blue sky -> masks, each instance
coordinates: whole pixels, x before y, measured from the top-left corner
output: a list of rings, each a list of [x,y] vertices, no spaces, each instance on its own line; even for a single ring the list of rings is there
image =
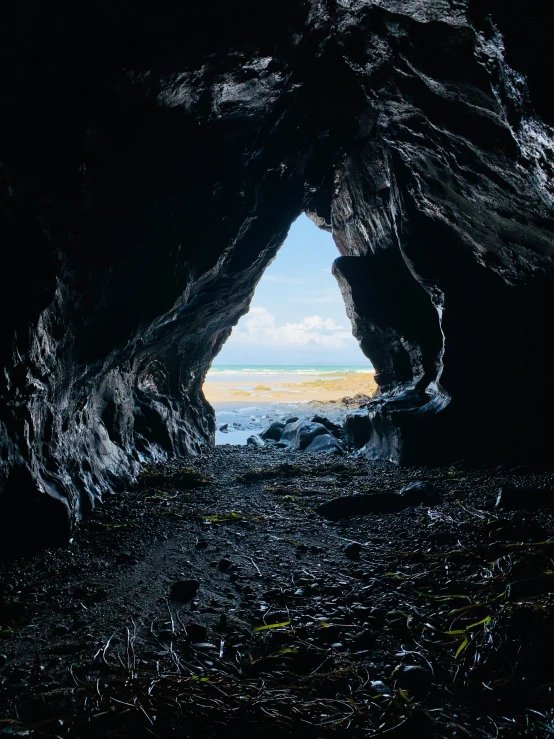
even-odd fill
[[[331,266],[338,253],[331,235],[317,228],[304,214],[292,224],[287,238],[274,260],[266,270],[256,290],[248,313],[242,318],[213,364],[369,364],[351,333],[351,327],[337,283],[331,272]]]

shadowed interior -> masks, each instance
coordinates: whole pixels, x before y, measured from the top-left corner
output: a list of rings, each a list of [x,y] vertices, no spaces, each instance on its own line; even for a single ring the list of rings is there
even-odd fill
[[[84,14],[78,5],[62,5],[55,13],[42,1],[18,7],[3,26],[3,51],[13,62],[3,65],[2,95],[8,113],[2,121],[0,234],[5,248],[0,335],[0,501],[4,533],[38,542],[65,542],[73,522],[106,494],[130,484],[143,463],[196,454],[214,439],[214,416],[200,389],[209,366],[251,300],[256,285],[301,211],[333,234],[340,256],[333,265],[357,339],[376,369],[381,393],[363,413],[363,454],[406,464],[440,463],[457,459],[548,459],[550,441],[542,429],[552,416],[548,332],[552,313],[552,121],[549,89],[538,86],[537,76],[547,52],[548,23],[532,38],[515,34],[516,19],[496,3],[441,2],[306,2],[227,7],[161,3],[140,15],[126,3],[97,3]]]

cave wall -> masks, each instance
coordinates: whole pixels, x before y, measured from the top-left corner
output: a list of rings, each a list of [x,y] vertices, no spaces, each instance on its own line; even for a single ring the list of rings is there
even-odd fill
[[[142,12],[127,2],[51,3],[35,0],[4,5],[1,32],[3,115],[0,124],[0,231],[3,247],[0,340],[0,505],[4,538],[51,542],[66,540],[73,522],[104,496],[130,483],[145,462],[196,454],[213,441],[215,419],[201,392],[203,376],[235,323],[247,311],[255,286],[300,211],[333,233],[340,255],[334,267],[357,338],[377,369],[381,394],[367,410],[367,455],[408,463],[476,456],[488,459],[504,455],[544,457],[549,448],[543,422],[551,416],[548,330],[552,313],[552,118],[548,92],[538,84],[541,63],[548,59],[551,16],[542,16],[533,37],[498,3],[343,0],[193,5],[162,2]]]

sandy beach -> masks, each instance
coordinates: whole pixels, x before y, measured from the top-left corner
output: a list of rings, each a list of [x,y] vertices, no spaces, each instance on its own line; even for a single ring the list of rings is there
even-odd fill
[[[347,408],[341,401],[345,398],[353,398],[358,395],[372,396],[377,388],[374,378],[374,372],[348,372],[330,377],[318,376],[308,379],[299,375],[277,376],[270,375],[249,377],[248,379],[228,377],[223,380],[212,380],[208,378],[203,387],[204,395],[216,411],[216,444],[245,444],[248,437],[261,432],[274,420],[282,420],[292,416],[305,416],[323,413],[334,421],[339,421]]]

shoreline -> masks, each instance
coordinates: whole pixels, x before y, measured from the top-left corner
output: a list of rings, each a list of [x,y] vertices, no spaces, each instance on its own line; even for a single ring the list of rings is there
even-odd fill
[[[265,378],[263,383],[249,381],[205,382],[203,389],[204,395],[216,412],[216,444],[245,445],[249,436],[260,434],[273,422],[293,416],[306,418],[317,414],[324,415],[335,423],[340,423],[346,411],[359,406],[356,397],[362,402],[373,395],[377,388],[373,372],[353,374],[345,373],[332,379],[321,379],[320,375],[308,381],[305,376],[300,376],[296,382],[283,382]]]

